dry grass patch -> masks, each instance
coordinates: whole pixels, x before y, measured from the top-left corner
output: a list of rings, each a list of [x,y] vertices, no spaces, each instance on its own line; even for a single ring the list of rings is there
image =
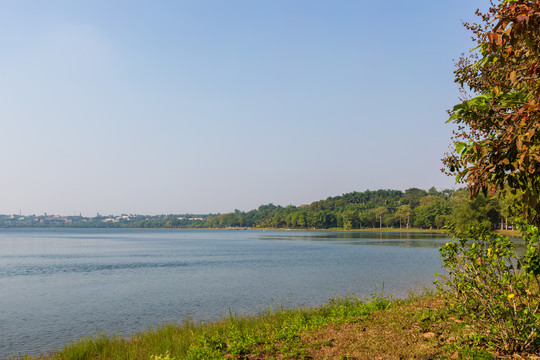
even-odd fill
[[[437,299],[430,299],[397,306],[391,309],[376,311],[367,317],[356,322],[338,325],[328,325],[305,334],[302,339],[306,343],[311,344],[310,356],[314,359],[435,359],[442,355],[443,351],[441,346],[448,338],[430,318],[429,324],[425,321],[430,312],[435,312],[437,306],[442,305],[442,301]]]

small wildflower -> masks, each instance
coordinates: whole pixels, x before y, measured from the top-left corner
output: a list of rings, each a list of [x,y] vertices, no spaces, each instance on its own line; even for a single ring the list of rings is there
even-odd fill
[[[510,295],[509,293],[507,297],[509,301],[511,299],[516,295],[512,293]]]

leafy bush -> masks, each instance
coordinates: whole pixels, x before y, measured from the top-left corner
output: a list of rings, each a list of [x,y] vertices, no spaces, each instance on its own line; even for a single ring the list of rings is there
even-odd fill
[[[508,237],[494,234],[486,228],[471,227],[466,232],[460,232],[452,225],[447,227],[454,239],[440,248],[446,274],[439,275],[442,279],[438,286],[438,290],[453,293],[454,297],[449,302],[449,309],[464,317],[469,317],[485,340],[491,347],[504,352],[535,351],[539,344],[540,313],[539,308],[540,255],[538,246],[539,234],[538,227],[521,223],[519,228],[525,240],[526,253],[518,258],[513,244]]]

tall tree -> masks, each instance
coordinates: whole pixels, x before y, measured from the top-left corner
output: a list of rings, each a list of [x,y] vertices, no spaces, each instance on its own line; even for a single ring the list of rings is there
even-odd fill
[[[465,229],[471,226],[484,226],[492,229],[498,225],[500,216],[499,207],[499,203],[496,197],[487,197],[480,193],[475,199],[469,200],[465,189],[455,192],[451,200],[451,204],[453,219],[457,228]]]
[[[540,0],[492,0],[488,13],[481,14],[481,24],[465,24],[478,44],[471,57],[461,59],[457,67],[455,79],[465,92],[471,92],[450,113],[449,121],[459,125],[453,136],[454,151],[443,159],[448,171],[457,175],[458,181],[465,181],[475,202],[468,202],[464,218],[469,222],[475,213],[484,213],[492,205],[486,195],[509,190],[513,194],[518,194],[519,215],[529,223],[519,221],[519,230],[523,236],[526,249],[522,255],[517,255],[509,239],[499,235],[490,234],[485,228],[472,226],[463,232],[451,227],[454,240],[440,248],[447,274],[445,288],[453,290],[457,302],[448,308],[470,313],[478,332],[486,335],[485,340],[503,352],[523,352],[529,349],[536,351],[540,346],[539,302],[540,296],[540,243],[539,239],[540,207]],[[491,209],[488,222],[498,221],[497,205]]]
[[[382,206],[379,206],[375,208],[374,211],[379,220],[379,228],[382,228],[383,216],[384,215],[388,212],[388,209],[386,207]]]
[[[403,196],[400,201],[401,204],[406,204],[410,205],[411,209],[413,209],[417,207],[420,203],[420,199],[428,194],[425,190],[420,189],[416,188],[411,188],[406,190],[404,195]]]
[[[408,205],[401,205],[396,212],[396,215],[399,219],[400,228],[402,228],[402,220],[406,220],[406,228],[408,229],[410,228],[410,224],[411,206],[407,204]]]
[[[450,207],[448,202],[442,198],[438,196],[428,195],[420,199],[420,205],[414,210],[415,214],[415,225],[419,226],[438,227],[445,224],[441,221],[437,221],[437,217],[439,217],[442,215],[448,215],[450,212]]]
[[[478,13],[483,21],[479,24],[465,24],[478,44],[471,56],[460,58],[455,73],[455,81],[459,83],[465,95],[461,102],[451,110],[449,121],[459,125],[453,136],[454,151],[446,156],[443,160],[449,173],[457,175],[457,180],[466,182],[473,198],[481,191],[485,194],[508,189],[513,191],[520,190],[521,214],[534,224],[540,224],[540,10],[540,0],[504,0],[493,3],[488,13]]]

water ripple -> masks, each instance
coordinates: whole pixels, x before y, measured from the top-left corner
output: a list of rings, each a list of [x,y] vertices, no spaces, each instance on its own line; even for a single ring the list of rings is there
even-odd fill
[[[67,264],[58,264],[56,263],[47,265],[43,264],[37,265],[24,265],[18,264],[6,269],[0,269],[0,277],[27,276],[50,275],[72,273],[78,273],[76,274],[98,272],[102,271],[133,270],[147,268],[176,268],[189,266],[189,264],[185,262],[167,262],[163,263],[147,262],[141,263],[107,264],[91,263],[75,264],[71,263]]]

